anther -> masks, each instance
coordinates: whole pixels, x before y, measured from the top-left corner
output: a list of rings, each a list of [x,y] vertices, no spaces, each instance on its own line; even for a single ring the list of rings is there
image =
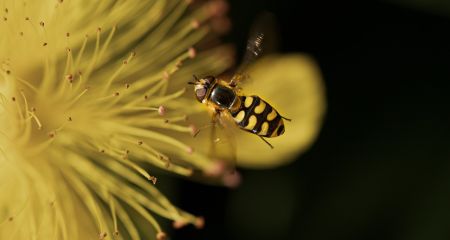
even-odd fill
[[[228,32],[231,27],[231,22],[228,18],[222,17],[218,18],[216,18],[212,20],[211,25],[212,29],[216,32],[220,34],[224,34],[224,33]]]
[[[128,62],[129,61],[125,60],[123,62],[124,65],[128,64]]]
[[[25,20],[28,21],[31,19],[29,17],[25,17]]]
[[[22,36],[25,34],[23,32],[19,32],[19,35]]]
[[[197,229],[202,229],[204,227],[205,221],[203,217],[197,217],[194,224]]]
[[[68,31],[66,34],[66,37],[70,37],[70,33]]]
[[[225,167],[226,169],[224,162],[220,161],[216,161],[208,168],[204,171],[205,175],[213,177],[216,177],[222,175],[225,171]]]
[[[190,58],[193,59],[196,55],[196,51],[192,46],[190,49],[189,47],[188,53]]]
[[[119,232],[118,231],[114,231],[114,235],[117,236],[119,236]]]
[[[157,240],[166,240],[167,238],[167,234],[163,232],[158,232],[156,236]]]
[[[66,74],[66,78],[71,84],[73,81],[73,75],[72,74],[68,74],[67,76]]]
[[[191,23],[191,25],[193,29],[198,29],[200,26],[200,22],[197,20],[193,20]]]
[[[157,180],[157,178],[153,176],[152,176],[147,180],[150,180],[153,184],[154,186],[156,184]]]
[[[164,71],[163,74],[163,78],[164,80],[168,80],[169,78],[169,73],[166,71]]]
[[[142,145],[143,143],[142,139],[141,141],[140,139],[137,143],[139,144],[137,145]]]
[[[130,84],[126,83],[125,86],[125,87],[127,90],[130,86]]]
[[[187,225],[188,223],[188,222],[181,220],[177,220],[172,223],[173,228],[178,229],[179,229]]]
[[[241,181],[241,177],[239,173],[236,171],[232,171],[234,172],[228,172],[224,174],[223,173],[222,180],[224,184],[224,185],[230,188],[234,188],[238,186],[239,185]]]
[[[107,233],[105,232],[99,234],[99,239],[102,240],[106,238],[107,237]]]
[[[160,160],[165,161],[165,167],[168,168],[170,167],[171,163],[170,159],[166,156],[160,155],[158,155],[158,157]]]
[[[148,95],[144,95],[144,99],[147,100],[148,99]]]
[[[9,220],[10,222],[14,220],[14,216],[13,218],[12,216],[8,218],[8,222]]]
[[[11,100],[15,102],[16,100],[16,98],[15,97],[10,98],[13,99]]]
[[[45,23],[43,21],[39,21],[41,22],[39,23],[41,27],[44,27]]]
[[[119,92],[115,92],[114,95],[115,96],[119,96],[121,94]]]
[[[186,153],[192,154],[194,150],[193,148],[189,146],[186,150],[188,152]]]
[[[165,124],[169,123],[169,121],[170,120],[166,119],[164,121]]]
[[[9,12],[8,8],[6,8],[4,9],[5,13],[8,13]]]
[[[3,20],[6,21],[8,20],[7,17],[3,17]]]
[[[66,50],[67,52],[71,52],[71,48],[66,48]]]
[[[47,46],[47,43],[45,42],[44,41],[43,46]]]
[[[6,74],[8,74],[8,75],[12,72],[10,70],[6,70]]]
[[[97,29],[97,32],[101,32],[102,30],[101,26],[100,28],[99,26]]]
[[[192,136],[196,136],[198,134],[198,130],[196,126],[193,124],[192,123],[189,127],[191,131],[190,131]]]
[[[215,1],[211,1],[209,4],[209,10],[212,16],[219,17],[224,16],[227,12],[229,8],[228,4],[224,1],[222,0],[219,0]]]
[[[31,110],[32,112],[36,112],[36,108],[34,107],[32,107]]]
[[[165,115],[166,111],[166,110],[163,106],[159,106],[158,110],[158,114],[161,116]]]
[[[55,132],[51,132],[49,134],[48,132],[48,136],[51,138],[54,138],[55,136]]]
[[[70,117],[68,117],[68,121],[72,121],[72,118]]]

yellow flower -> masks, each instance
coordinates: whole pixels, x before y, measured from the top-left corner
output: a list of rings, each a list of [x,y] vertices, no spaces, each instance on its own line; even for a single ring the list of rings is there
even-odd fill
[[[226,57],[227,49],[218,47],[197,53],[192,47],[227,26],[223,13],[227,7],[220,0],[192,6],[189,1],[164,0],[144,1],[118,1],[58,0],[26,1],[5,0],[0,31],[0,182],[2,192],[0,199],[0,239],[92,239],[118,235],[125,239],[164,238],[165,234],[154,218],[153,213],[172,220],[176,227],[191,223],[201,228],[203,219],[175,208],[155,187],[156,178],[151,173],[156,167],[184,176],[190,176],[194,170],[209,171],[215,163],[186,143],[176,138],[176,133],[189,134],[193,131],[186,121],[186,104],[192,100],[182,97],[186,84],[192,74],[216,74],[227,68],[232,60]],[[135,218],[144,219],[144,225]]]

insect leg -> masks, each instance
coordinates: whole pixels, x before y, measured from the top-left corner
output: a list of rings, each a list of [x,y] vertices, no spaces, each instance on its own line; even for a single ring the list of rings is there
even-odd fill
[[[259,137],[267,144],[268,144],[271,149],[275,148],[274,147],[274,146],[267,141],[264,137],[260,136]]]
[[[212,115],[211,122],[210,124],[212,127],[210,134],[210,149],[209,155],[210,157],[214,157],[216,153],[216,149],[217,137],[216,128],[218,112],[216,111],[214,111]]]
[[[290,122],[291,120],[292,122],[292,119],[281,116],[281,118],[283,118],[285,120]]]
[[[214,124],[212,123],[208,123],[210,124],[207,124],[197,129],[195,133],[194,132],[193,137],[196,137],[201,131],[210,127],[214,127]]]

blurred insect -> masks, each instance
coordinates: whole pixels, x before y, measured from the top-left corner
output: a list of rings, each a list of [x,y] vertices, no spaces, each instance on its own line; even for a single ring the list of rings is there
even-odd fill
[[[273,138],[281,135],[285,132],[284,120],[290,121],[290,119],[286,118],[279,114],[277,110],[268,103],[256,95],[247,96],[240,93],[239,84],[248,78],[248,74],[245,72],[250,64],[261,55],[263,48],[263,41],[266,37],[264,33],[259,31],[255,31],[248,40],[246,51],[242,64],[234,74],[229,81],[213,76],[207,76],[200,78],[194,75],[194,82],[188,82],[194,86],[195,96],[198,101],[208,106],[212,114],[212,122],[213,128],[218,121],[226,130],[237,126],[243,130],[257,135],[272,148],[274,147],[264,138]],[[216,141],[215,135],[212,140]]]

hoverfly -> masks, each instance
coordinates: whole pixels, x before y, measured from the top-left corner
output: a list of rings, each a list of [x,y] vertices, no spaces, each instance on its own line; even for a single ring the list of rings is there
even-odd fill
[[[264,33],[255,31],[248,40],[246,50],[242,64],[234,74],[229,81],[213,76],[207,76],[200,78],[194,75],[194,82],[188,82],[194,86],[195,97],[198,101],[206,105],[212,113],[212,123],[214,126],[217,122],[226,128],[231,127],[237,127],[243,130],[259,136],[262,140],[272,148],[274,147],[264,138],[273,138],[281,135],[285,132],[284,120],[290,121],[290,119],[286,118],[279,114],[277,110],[264,100],[255,95],[245,95],[241,94],[238,85],[248,77],[245,71],[249,64],[259,57],[263,50]]]

